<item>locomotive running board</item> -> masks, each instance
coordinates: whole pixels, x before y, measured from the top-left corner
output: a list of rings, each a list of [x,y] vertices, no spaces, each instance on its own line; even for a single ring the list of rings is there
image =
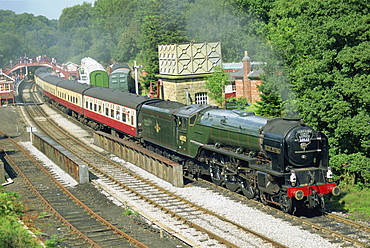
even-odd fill
[[[247,161],[249,165],[249,168],[265,172],[272,175],[282,177],[280,176],[284,176],[285,173],[278,172],[268,168],[265,167],[267,166],[258,165],[257,163],[258,159],[249,157],[245,155],[235,153],[221,148],[217,148],[213,145],[210,145],[202,144],[201,147],[209,151],[229,156],[243,161]]]

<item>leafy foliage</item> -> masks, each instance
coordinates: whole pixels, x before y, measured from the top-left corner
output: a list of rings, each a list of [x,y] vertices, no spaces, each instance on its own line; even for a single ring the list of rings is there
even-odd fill
[[[0,21],[2,29],[2,32],[0,36],[0,54],[4,56],[4,61],[7,66],[11,59],[14,63],[19,57],[28,56],[34,57],[38,55],[42,55],[48,52],[50,48],[56,45],[57,35],[57,22],[54,20],[49,20],[42,16],[35,17],[34,15],[25,13],[17,15],[13,12],[8,10],[0,10]]]
[[[276,94],[276,90],[274,90],[268,89],[267,84],[263,84],[257,87],[262,92],[260,101],[257,101],[257,114],[262,116],[271,117],[280,117],[282,114],[282,103],[280,97]]]
[[[22,215],[23,206],[18,200],[18,195],[13,192],[5,192],[4,188],[0,188],[0,243],[0,247],[8,247],[12,248],[21,247],[41,247],[34,241],[32,237],[28,231],[21,226],[18,220]]]
[[[365,157],[360,153],[353,153],[348,155],[346,154],[342,154],[336,155],[331,158],[331,166],[335,171],[336,179],[342,182],[342,187],[353,187],[355,186],[361,189],[367,188],[370,183],[370,158]]]
[[[17,201],[18,196],[17,193],[11,192],[10,193],[5,191],[4,188],[0,188],[0,217],[11,215],[18,217],[22,215],[23,206]]]
[[[268,37],[274,49],[280,51],[283,57],[284,69],[291,80],[292,87],[295,97],[289,101],[296,106],[301,117],[312,126],[326,133],[331,145],[331,162],[336,168],[342,182],[347,184],[351,182],[359,185],[369,185],[368,175],[367,171],[369,166],[367,160],[370,156],[369,144],[370,136],[370,98],[370,59],[368,51],[370,50],[370,19],[369,14],[370,8],[365,2],[348,0],[338,2],[333,0],[325,1],[317,1],[299,0],[294,2],[287,0],[276,0],[269,14]]]
[[[196,42],[221,42],[222,46],[222,54],[224,62],[240,61],[240,57],[246,49],[251,56],[252,56],[258,53],[260,46],[263,42],[261,37],[258,33],[258,28],[261,24],[261,22],[256,21],[251,14],[240,11],[240,9],[235,6],[235,0],[198,0],[189,4],[189,10],[185,13],[186,17],[186,27],[188,40],[192,40]]]
[[[225,86],[228,82],[229,78],[229,74],[226,72],[220,67],[216,67],[214,72],[211,75],[207,76],[205,83],[205,88],[209,90],[208,94],[212,100],[213,99],[220,107],[225,107],[225,96],[224,92]]]
[[[185,2],[174,0],[167,0],[163,1],[155,0],[149,2],[147,7],[146,16],[143,18],[142,31],[140,42],[140,46],[142,50],[140,56],[145,66],[144,68],[147,74],[144,78],[144,84],[147,89],[151,81],[156,81],[156,76],[159,72],[158,49],[158,45],[186,42],[185,34],[184,20],[180,14]]]
[[[243,97],[235,98],[237,97],[233,97],[231,98],[226,99],[226,108],[228,102],[235,103],[235,107],[233,106],[235,109],[241,110],[245,110],[249,109],[249,105],[247,99]]]
[[[33,239],[30,233],[19,224],[16,218],[9,216],[5,216],[7,217],[0,217],[1,224],[0,227],[0,247],[7,247],[12,248],[23,247],[27,247],[31,248],[36,247],[42,247],[36,243]]]

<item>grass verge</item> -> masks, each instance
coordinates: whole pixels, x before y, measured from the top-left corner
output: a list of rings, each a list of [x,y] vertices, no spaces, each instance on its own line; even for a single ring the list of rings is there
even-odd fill
[[[370,188],[360,189],[352,187],[349,187],[342,189],[342,193],[338,196],[333,198],[331,205],[335,208],[345,213],[348,213],[352,219],[370,222]]]

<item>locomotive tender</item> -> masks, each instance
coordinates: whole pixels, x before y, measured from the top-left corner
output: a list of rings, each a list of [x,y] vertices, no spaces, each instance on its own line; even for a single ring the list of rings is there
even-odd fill
[[[259,198],[264,204],[272,203],[279,206],[285,212],[293,212],[297,208],[325,208],[324,195],[338,195],[340,190],[332,180],[332,174],[328,162],[328,144],[326,136],[306,125],[298,118],[269,118],[257,116],[252,111],[228,110],[209,105],[186,105],[176,102],[142,96],[84,84],[50,75],[43,67],[35,71],[35,80],[47,100],[61,107],[64,111],[96,129],[109,128],[123,135],[127,135],[143,144],[149,149],[182,164],[185,173],[196,176],[209,175],[216,185],[225,185],[230,191],[240,191],[248,198]]]

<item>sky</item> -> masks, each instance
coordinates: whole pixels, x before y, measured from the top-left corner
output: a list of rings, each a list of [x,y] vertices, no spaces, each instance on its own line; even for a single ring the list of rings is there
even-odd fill
[[[24,12],[30,13],[36,16],[41,15],[45,16],[49,19],[58,19],[61,14],[63,9],[67,7],[71,7],[76,5],[80,5],[84,2],[90,3],[94,4],[95,0],[0,0],[0,9],[7,10],[12,10],[17,14],[26,13]]]

